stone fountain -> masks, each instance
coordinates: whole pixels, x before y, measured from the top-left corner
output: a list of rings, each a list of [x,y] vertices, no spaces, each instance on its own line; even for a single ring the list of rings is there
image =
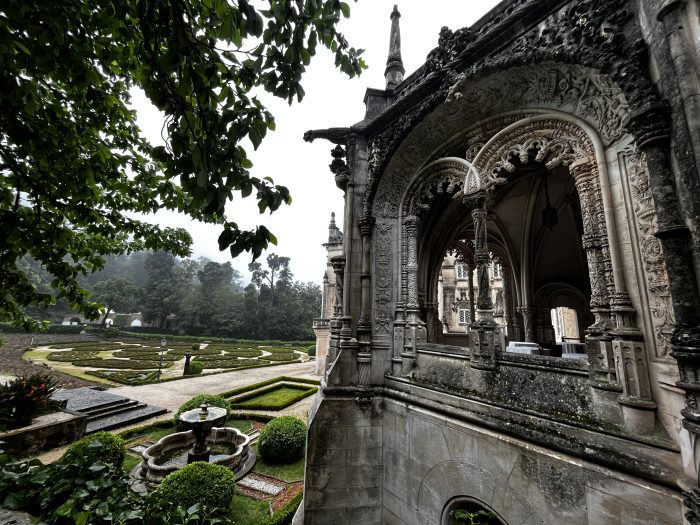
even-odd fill
[[[225,466],[233,471],[239,478],[251,468],[255,460],[254,453],[249,447],[251,439],[237,429],[223,426],[227,414],[225,409],[210,406],[204,402],[198,409],[187,411],[180,415],[179,420],[187,431],[174,433],[164,437],[156,443],[143,450],[142,455],[143,460],[140,466],[139,476],[149,481],[159,483],[170,473],[190,463],[197,461],[204,461]],[[209,445],[218,445],[228,449],[227,453],[213,452]]]

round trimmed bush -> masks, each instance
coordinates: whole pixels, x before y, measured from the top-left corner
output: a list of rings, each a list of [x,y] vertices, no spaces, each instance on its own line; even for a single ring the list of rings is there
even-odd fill
[[[274,419],[270,422],[262,429],[258,442],[258,449],[263,460],[268,463],[273,464],[285,464],[294,462],[302,458],[306,440],[306,424],[301,420],[292,416],[283,416]]]
[[[152,513],[180,506],[188,508],[197,503],[206,507],[210,510],[220,510],[224,511],[228,509],[234,494],[235,482],[235,476],[230,470],[223,466],[204,462],[194,462],[168,475],[151,495],[149,503]]]
[[[199,351],[200,349],[200,344],[198,343],[193,343],[191,346],[192,351],[195,352]]]
[[[201,374],[204,368],[204,364],[200,361],[191,361],[189,365],[188,374],[186,375],[197,375]]]
[[[66,463],[72,463],[85,466],[89,466],[99,461],[112,465],[115,469],[121,469],[126,453],[125,445],[122,438],[108,432],[102,431],[86,436],[71,444],[59,462]]]
[[[206,402],[210,406],[227,409],[227,414],[230,409],[230,405],[227,399],[220,395],[206,394],[201,394],[191,399],[182,405],[180,407],[174,416],[174,420],[176,427],[179,427],[179,418],[181,414],[187,411],[200,408],[201,404]]]
[[[316,345],[312,345],[308,347],[307,352],[308,356],[311,357],[315,357],[316,355]]]

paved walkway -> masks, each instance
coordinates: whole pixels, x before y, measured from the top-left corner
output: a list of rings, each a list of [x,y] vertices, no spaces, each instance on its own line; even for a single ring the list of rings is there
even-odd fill
[[[156,384],[117,387],[107,390],[111,393],[131,398],[152,405],[163,407],[174,412],[184,403],[197,395],[206,393],[217,394],[264,380],[280,376],[300,377],[314,379],[321,379],[315,373],[315,360],[305,362],[249,369],[215,374],[198,376]]]

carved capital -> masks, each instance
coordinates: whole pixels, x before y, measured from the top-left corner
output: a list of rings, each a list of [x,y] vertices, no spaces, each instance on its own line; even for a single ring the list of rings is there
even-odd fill
[[[367,237],[371,236],[376,221],[374,217],[369,216],[364,218],[360,219],[359,224],[360,230],[362,237]]]

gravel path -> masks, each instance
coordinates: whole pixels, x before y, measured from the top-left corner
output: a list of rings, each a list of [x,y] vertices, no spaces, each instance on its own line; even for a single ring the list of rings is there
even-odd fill
[[[0,371],[14,376],[40,373],[44,374],[48,373],[58,381],[61,388],[72,388],[103,385],[103,383],[83,379],[53,370],[43,365],[39,365],[23,359],[22,355],[30,346],[39,344],[81,341],[101,341],[94,336],[85,334],[81,335],[59,334],[8,334],[2,333],[0,337],[3,341],[0,350]]]

